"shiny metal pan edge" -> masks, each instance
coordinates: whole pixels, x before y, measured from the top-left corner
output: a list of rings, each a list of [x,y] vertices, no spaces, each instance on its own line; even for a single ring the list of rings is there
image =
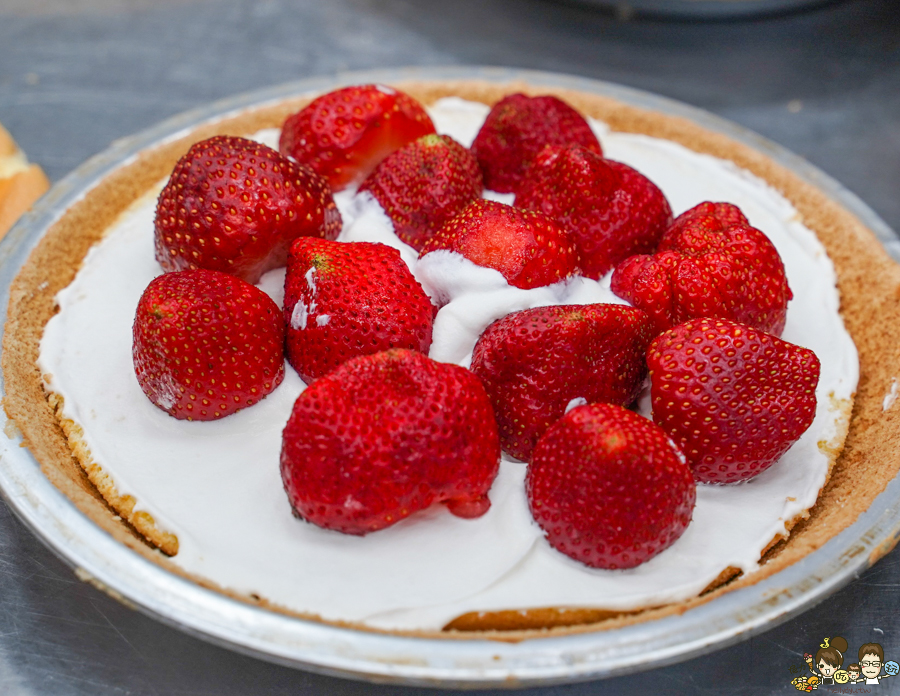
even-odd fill
[[[0,436],[0,492],[18,517],[82,578],[148,615],[204,640],[273,662],[330,675],[370,681],[459,688],[536,686],[596,679],[658,667],[717,650],[772,627],[804,611],[845,585],[894,547],[900,537],[900,480],[893,480],[865,513],[851,526],[799,562],[751,586],[736,590],[682,614],[619,629],[506,643],[482,639],[440,640],[365,632],[294,618],[242,603],[170,573],[118,543],[86,517],[42,473],[39,465],[17,436]],[[104,177],[142,151],[206,122],[215,122],[230,113],[308,93],[324,91],[351,84],[413,80],[482,80],[498,83],[514,81],[572,89],[607,96],[635,106],[685,118],[756,149],[815,186],[856,215],[898,258],[896,234],[854,194],[795,154],[738,125],[682,103],[618,85],[554,73],[487,67],[428,67],[347,73],[305,80],[233,97],[177,115],[139,134],[121,139],[65,177],[14,227],[0,245],[0,325],[5,324],[10,283],[41,236],[65,210]]]

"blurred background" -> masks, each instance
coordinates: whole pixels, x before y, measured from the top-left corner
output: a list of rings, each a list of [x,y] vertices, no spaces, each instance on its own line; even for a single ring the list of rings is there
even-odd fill
[[[553,2],[546,0],[81,0],[0,0],[0,121],[54,182],[116,139],[144,129],[169,116],[216,99],[270,85],[350,70],[403,66],[494,65],[562,72],[620,83],[684,101],[744,125],[798,153],[852,190],[895,230],[900,230],[900,4],[894,0],[718,0],[630,0],[626,2]],[[0,501],[0,694],[15,696],[326,694],[370,696],[427,694],[432,690],[360,684],[275,666],[214,647],[137,614],[80,581],[30,534]],[[900,551],[894,551],[852,584],[807,613],[740,644],[685,663],[604,682],[526,690],[534,696],[600,694],[796,694],[789,681],[803,669],[803,652],[813,652],[825,636],[842,635],[852,644],[881,642],[888,657],[900,656]],[[900,677],[871,688],[885,694],[900,692]]]

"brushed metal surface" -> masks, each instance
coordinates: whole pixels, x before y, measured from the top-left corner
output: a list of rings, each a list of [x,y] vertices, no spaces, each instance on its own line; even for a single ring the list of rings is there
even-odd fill
[[[778,13],[800,11],[836,0],[577,0],[585,4],[613,10],[621,16],[629,16],[633,14],[644,14],[662,17],[700,19],[732,19],[737,18],[746,19]]]

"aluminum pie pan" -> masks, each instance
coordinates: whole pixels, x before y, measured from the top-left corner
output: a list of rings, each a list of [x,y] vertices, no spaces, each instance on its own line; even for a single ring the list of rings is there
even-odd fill
[[[483,639],[445,640],[360,631],[287,616],[256,607],[207,589],[163,569],[111,538],[45,478],[37,461],[14,434],[0,435],[0,491],[18,517],[52,550],[75,569],[78,576],[146,614],[204,640],[277,663],[331,675],[372,681],[459,688],[550,685],[624,674],[681,661],[750,637],[798,614],[842,587],[894,547],[900,537],[900,480],[894,479],[857,522],[790,567],[753,585],[733,591],[682,614],[615,629],[507,643]],[[890,249],[897,250],[897,238],[890,228],[854,194],[795,154],[742,127],[695,108],[645,92],[594,80],[543,72],[483,67],[397,69],[351,73],[305,80],[233,97],[175,116],[143,132],[118,141],[64,178],[14,227],[0,245],[0,325],[5,324],[11,282],[37,242],[65,210],[108,174],[130,161],[141,151],[180,137],[197,126],[252,108],[352,84],[417,80],[479,80],[497,83],[520,81],[602,95],[641,108],[681,117],[756,149],[816,187],[857,216]]]

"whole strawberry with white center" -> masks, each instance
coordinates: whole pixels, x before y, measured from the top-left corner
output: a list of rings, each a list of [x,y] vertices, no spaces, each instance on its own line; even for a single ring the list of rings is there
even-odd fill
[[[681,448],[699,481],[713,483],[731,483],[746,480],[762,472],[776,462],[813,422],[816,409],[816,391],[820,370],[819,360],[813,352],[747,326],[725,320],[700,318],[679,325],[657,337],[648,349],[653,418]]]
[[[341,230],[341,218],[326,182],[308,168],[292,162],[267,146],[239,137],[217,136],[193,145],[177,164],[158,201],[155,220],[156,257],[165,271],[203,268],[226,272],[255,284],[266,271],[285,265],[288,250],[293,240],[303,235],[335,239]]]
[[[373,195],[393,222],[395,232],[400,239],[420,252],[424,245],[449,219],[457,214],[471,202],[480,198],[483,188],[482,176],[477,162],[470,151],[448,136],[431,134],[424,136],[396,151],[383,160],[361,185],[360,192],[367,191]]]
[[[493,323],[483,332],[474,349],[471,369],[483,382],[492,402],[504,451],[524,461],[529,459],[538,440],[551,425],[564,415],[566,409],[573,400],[629,405],[639,395],[646,372],[645,352],[653,336],[652,325],[645,312],[621,305],[594,304],[542,307],[515,312]]]
[[[279,146],[280,152],[310,166],[328,180],[333,190],[338,191],[362,181],[387,155],[422,136],[435,132],[434,125],[422,106],[414,99],[402,92],[383,85],[368,84],[343,88],[318,97],[300,111],[287,118],[283,126]]]
[[[441,230],[426,242],[419,257],[438,250],[446,250],[459,253],[477,265],[494,269],[500,272],[511,286],[527,289],[553,284],[574,274],[577,270],[577,252],[569,234],[555,222],[543,214],[523,210],[490,200],[479,200],[470,204],[460,213],[448,221]]]
[[[493,106],[472,144],[472,150],[482,168],[486,187],[497,192],[517,192],[533,159],[547,145],[580,145],[602,155],[601,145],[585,119],[572,107],[556,97],[547,95],[531,97],[518,93],[506,96]]]
[[[771,241],[758,229],[751,227],[739,209],[731,204],[705,202],[680,215],[662,237],[657,254],[631,256],[616,267],[610,287],[619,296],[651,314],[660,332],[695,317],[719,317],[746,324],[775,335],[780,335],[784,328],[788,302],[792,297],[780,256]]]
[[[491,506],[487,495],[499,467],[500,450],[489,400],[478,379],[463,367],[436,362],[417,352],[397,349],[351,360],[311,385],[298,397],[282,437],[281,475],[291,505],[298,516],[320,526],[357,536],[382,529],[440,501],[459,517],[478,517]]]
[[[435,308],[395,249],[379,243],[344,243],[307,238],[298,240],[291,249],[285,280],[284,314],[287,327],[287,359],[304,381],[309,382],[327,373],[350,358],[394,348],[407,348],[427,354],[431,344]]]
[[[255,286],[228,274],[200,269],[163,274],[152,281],[141,296],[133,325],[133,357],[136,376],[143,391],[153,403],[177,419],[212,420],[224,417],[256,403],[274,390],[284,378],[284,327],[281,311],[271,298]]]
[[[549,544],[562,553],[591,567],[609,569],[631,568],[645,562],[667,548],[679,538],[690,522],[696,499],[696,485],[681,453],[661,429],[650,421],[624,408],[607,403],[575,407],[548,430],[538,443],[526,474],[526,491],[532,516],[544,531]]]
[[[608,159],[583,146],[546,146],[534,160],[518,190],[515,201],[517,206],[541,212],[552,218],[569,231],[579,252],[582,275],[597,280],[629,256],[654,252],[663,234],[672,222],[671,208],[663,193],[649,179],[627,165]]]

